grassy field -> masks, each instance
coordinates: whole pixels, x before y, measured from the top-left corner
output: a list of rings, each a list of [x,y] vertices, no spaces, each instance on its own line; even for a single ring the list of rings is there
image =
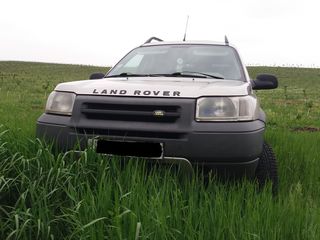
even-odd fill
[[[278,197],[273,198],[268,187],[262,192],[258,194],[253,183],[247,181],[228,183],[217,182],[214,178],[204,185],[201,174],[188,181],[183,180],[180,176],[162,168],[157,168],[147,171],[144,161],[131,161],[123,166],[117,160],[97,155],[89,151],[76,160],[72,153],[62,154],[54,154],[40,142],[35,139],[35,121],[42,112],[48,95],[57,83],[72,80],[87,79],[91,72],[106,72],[107,68],[87,66],[18,62],[0,62],[0,239],[173,239],[320,239],[320,69],[283,68],[273,67],[249,67],[250,76],[254,77],[259,73],[272,73],[278,76],[280,85],[276,90],[256,92],[268,117],[267,141],[273,146],[279,164],[280,186]]]

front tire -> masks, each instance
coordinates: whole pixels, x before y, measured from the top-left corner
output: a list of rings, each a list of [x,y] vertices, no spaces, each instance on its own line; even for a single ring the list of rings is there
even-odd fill
[[[268,181],[270,181],[272,185],[272,190],[273,194],[277,194],[278,190],[278,175],[277,164],[276,160],[275,155],[271,147],[266,143],[264,143],[263,146],[263,150],[260,156],[259,162],[255,173],[255,176],[259,185],[260,190],[261,189],[265,186]]]

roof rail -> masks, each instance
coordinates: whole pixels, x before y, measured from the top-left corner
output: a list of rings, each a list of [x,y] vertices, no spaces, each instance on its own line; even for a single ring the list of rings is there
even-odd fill
[[[151,43],[153,39],[154,40],[159,41],[163,41],[163,40],[156,37],[152,37],[148,39],[144,44]]]

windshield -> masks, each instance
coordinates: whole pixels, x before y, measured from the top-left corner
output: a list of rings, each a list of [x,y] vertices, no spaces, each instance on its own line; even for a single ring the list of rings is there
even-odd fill
[[[199,45],[188,44],[184,45],[160,45],[139,47],[133,50],[128,54],[108,73],[107,77],[118,76],[153,76],[157,75],[170,76],[208,77],[215,78],[233,80],[239,80],[244,81],[243,73],[239,58],[235,50],[231,46],[211,45]]]

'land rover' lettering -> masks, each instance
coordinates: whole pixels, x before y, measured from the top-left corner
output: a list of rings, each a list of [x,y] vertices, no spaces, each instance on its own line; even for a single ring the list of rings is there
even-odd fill
[[[144,96],[164,96],[168,97],[172,96],[174,97],[178,97],[180,96],[180,92],[178,91],[168,91],[150,90],[136,90],[130,91],[122,89],[122,90],[117,89],[113,89],[107,90],[109,89],[104,89],[100,90],[94,89],[92,93],[94,94],[109,95],[125,95]]]
[[[173,94],[173,96],[180,96],[180,92],[178,91],[174,91]]]

